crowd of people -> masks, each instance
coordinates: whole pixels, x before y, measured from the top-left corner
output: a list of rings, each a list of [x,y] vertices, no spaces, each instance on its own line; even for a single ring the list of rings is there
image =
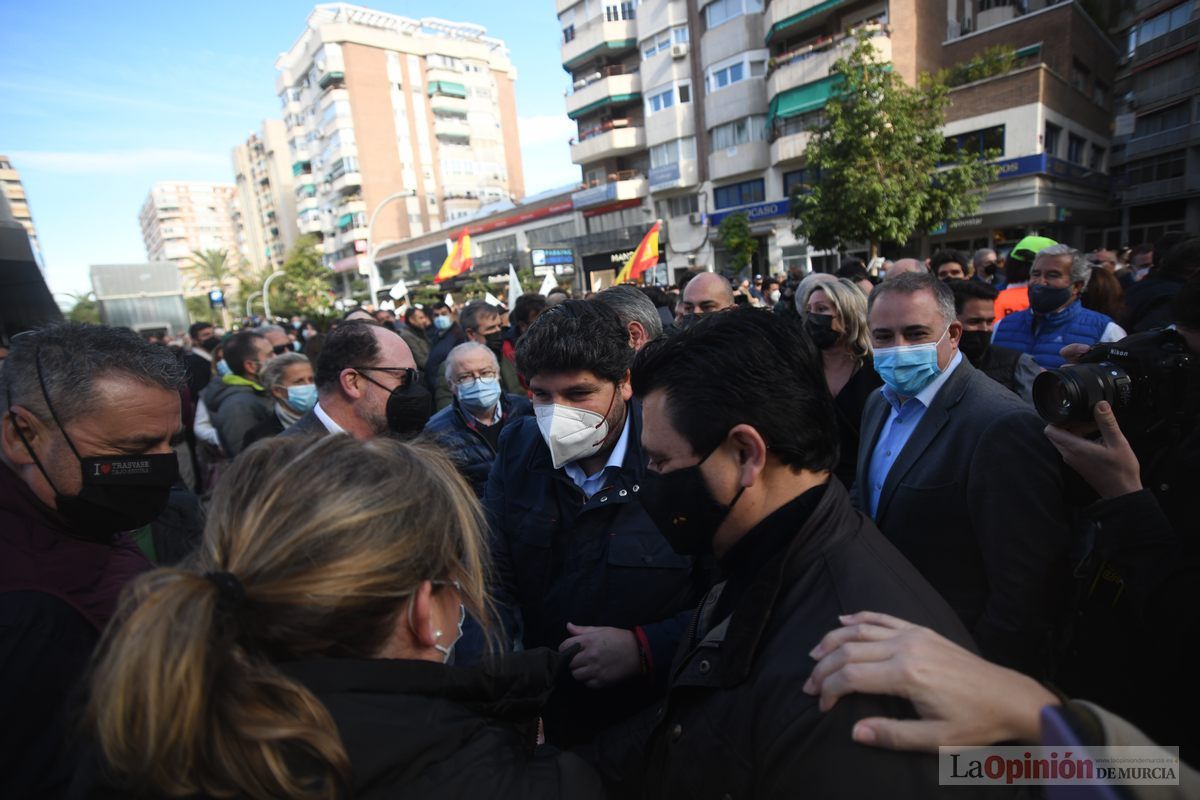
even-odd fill
[[[1050,722],[1082,748],[1110,743],[1178,745],[1183,763],[1175,796],[1200,797],[1194,716],[1200,701],[1187,656],[1200,629],[1196,517],[1189,491],[1200,462],[1200,237],[1173,235],[1120,255],[1029,236],[1006,253],[939,251],[927,259],[846,260],[836,272],[730,278],[701,269],[670,288],[621,285],[573,299],[565,290],[510,298],[510,308],[480,303],[354,309],[329,326],[295,318],[224,329],[198,322],[174,343],[99,325],[59,324],[17,335],[0,367],[0,756],[2,797],[929,797],[939,792],[938,746],[1039,742]],[[1013,794],[1002,786],[955,787],[961,796]]]

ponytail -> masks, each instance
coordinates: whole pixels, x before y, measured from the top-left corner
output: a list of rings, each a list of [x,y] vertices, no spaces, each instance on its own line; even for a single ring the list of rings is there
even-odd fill
[[[283,675],[263,656],[253,653],[239,642],[240,610],[226,602],[219,581],[181,570],[159,570],[140,577],[125,593],[117,620],[108,628],[97,652],[86,720],[114,778],[133,794],[243,796],[255,798],[335,798],[349,782],[349,761],[329,712],[306,688]]]

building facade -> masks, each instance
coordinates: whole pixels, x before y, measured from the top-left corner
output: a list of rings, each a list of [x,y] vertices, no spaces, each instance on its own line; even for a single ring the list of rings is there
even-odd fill
[[[235,222],[236,187],[231,184],[204,182],[160,182],[153,185],[140,212],[140,223],[148,260],[152,262],[169,261],[186,270],[190,267],[194,251],[220,250],[226,253],[228,265],[237,266],[241,261]]]
[[[8,200],[13,216],[26,229],[34,255],[40,266],[44,273],[40,246],[25,190],[20,174],[7,155],[0,154],[0,190]]]
[[[346,4],[319,4],[308,17],[305,31],[277,61],[279,92],[291,156],[298,231],[320,238],[327,265],[340,272],[365,271],[369,232],[375,246],[421,236],[473,214],[489,202],[519,200],[524,193],[514,89],[516,73],[503,42],[487,36],[482,26],[431,19],[416,20]],[[374,230],[368,231],[370,215],[379,209]]]
[[[1121,213],[1119,224],[1105,228],[1102,243],[1107,247],[1156,241],[1165,231],[1200,229],[1200,24],[1200,4],[1192,0],[1128,0],[1123,4],[1117,27],[1118,41],[1122,43],[1115,89],[1118,100],[1112,153],[1115,195]]]
[[[237,193],[237,201],[233,210],[239,250],[256,273],[281,267],[288,249],[294,245],[299,234],[296,217],[296,198],[285,126],[282,120],[264,120],[261,132],[252,133],[246,141],[234,148],[232,155]]]
[[[808,269],[832,269],[839,256],[812,250],[792,233],[790,196],[807,181],[804,152],[833,89],[830,70],[864,32],[881,58],[911,85],[923,74],[956,67],[993,48],[1004,48],[1003,68],[954,88],[945,131],[954,146],[1001,150],[1001,174],[975,217],[950,221],[907,245],[926,252],[933,246],[1003,245],[1035,230],[1082,243],[1088,229],[1100,230],[1111,221],[1108,174],[1112,91],[1117,54],[1110,40],[1075,3],[1048,0],[713,0],[556,0],[563,67],[569,73],[566,113],[578,126],[570,151],[583,179],[571,202],[583,214],[582,261],[600,268],[617,232],[635,242],[655,217],[665,221],[665,256],[672,275],[686,267],[723,267],[729,262],[716,235],[722,218],[744,211],[761,243],[752,267],[759,272],[801,265]]]

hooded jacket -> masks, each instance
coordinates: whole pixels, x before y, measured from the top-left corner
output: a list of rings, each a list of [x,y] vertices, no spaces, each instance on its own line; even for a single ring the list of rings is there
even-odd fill
[[[231,374],[223,377],[220,382],[213,382],[205,389],[203,397],[216,429],[224,452],[231,458],[241,452],[247,433],[273,414],[271,399],[257,383],[236,375]]]

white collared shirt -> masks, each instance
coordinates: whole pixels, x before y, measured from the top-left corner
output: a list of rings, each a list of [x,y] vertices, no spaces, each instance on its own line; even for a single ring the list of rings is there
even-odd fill
[[[323,424],[329,433],[347,433],[344,429],[325,412],[318,401],[313,410],[315,415]]]
[[[629,413],[627,411],[623,430],[604,467],[591,476],[587,476],[577,462],[568,463],[563,466],[563,470],[588,498],[604,488],[605,478],[605,472],[610,468],[620,468],[623,464],[627,450],[630,427]]]
[[[213,361],[213,357],[211,353],[198,346],[195,346],[191,348],[191,353],[200,357],[211,363]]]

